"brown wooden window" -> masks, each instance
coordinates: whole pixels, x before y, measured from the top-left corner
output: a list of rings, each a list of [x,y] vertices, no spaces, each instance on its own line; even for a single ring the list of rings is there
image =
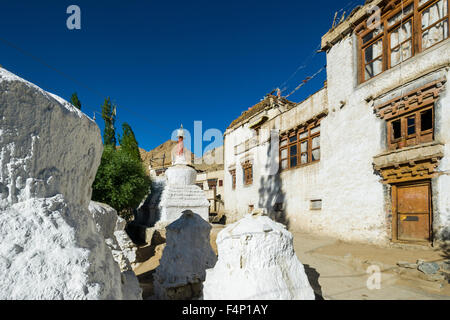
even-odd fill
[[[287,148],[288,144],[288,140],[286,136],[285,138],[282,138],[280,142],[280,166],[281,170],[283,170],[289,168],[288,150]]]
[[[229,171],[231,176],[232,182],[232,189],[235,189],[236,187],[236,170],[234,169]]]
[[[410,146],[433,141],[434,129],[434,122],[433,107],[432,105],[401,116],[388,121],[388,144],[390,150],[398,149],[404,147]]]
[[[364,81],[369,79],[381,73],[383,70],[383,32],[375,30],[369,33],[369,34],[362,38],[362,49],[364,77]]]
[[[301,128],[281,137],[280,144],[280,169],[283,170],[297,167],[321,160],[320,159],[320,125],[316,124],[311,124],[311,125]]]
[[[448,0],[403,0],[403,6],[402,1],[390,1],[382,11],[382,17],[381,22],[378,28],[368,28],[366,20],[357,27],[361,55],[360,59],[361,63],[360,81],[364,82],[376,76],[386,70],[395,66],[417,54],[448,38],[449,34],[449,13]]]
[[[211,189],[215,189],[217,186],[217,179],[208,179],[207,181],[208,185],[208,188]]]
[[[253,171],[252,164],[250,161],[246,161],[242,166],[244,175],[243,174],[244,181],[244,185],[251,185],[253,181]]]

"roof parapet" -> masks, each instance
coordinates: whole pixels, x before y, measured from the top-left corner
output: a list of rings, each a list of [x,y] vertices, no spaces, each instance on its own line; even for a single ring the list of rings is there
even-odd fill
[[[349,17],[335,27],[331,29],[322,37],[321,44],[321,51],[326,51],[341,40],[347,35],[352,33],[356,26],[361,23],[364,19],[368,17],[369,12],[372,7],[380,5],[387,0],[375,0],[371,1],[369,0],[363,5],[355,8],[349,16]]]

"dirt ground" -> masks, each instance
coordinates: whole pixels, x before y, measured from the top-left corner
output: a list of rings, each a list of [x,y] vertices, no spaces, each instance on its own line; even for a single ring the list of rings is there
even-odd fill
[[[398,267],[396,262],[403,261],[413,263],[420,259],[429,262],[437,262],[443,260],[442,254],[433,248],[419,247],[393,247],[385,248],[369,245],[353,243],[345,243],[332,238],[328,238],[294,231],[294,246],[297,256],[304,265],[310,281],[317,295],[321,296],[326,300],[409,300],[413,299],[434,300],[450,300],[450,287],[446,281],[432,281],[421,272],[415,269],[407,269]],[[369,267],[374,265],[378,266],[381,273],[380,289],[368,290],[367,283],[370,275],[367,271]]]
[[[366,244],[346,243],[335,239],[299,232],[293,232],[295,253],[304,265],[310,282],[316,294],[316,299],[339,300],[450,300],[450,286],[447,281],[431,279],[418,270],[397,267],[397,262],[402,261],[413,263],[420,259],[429,262],[438,262],[443,260],[441,253],[435,249],[417,246],[409,247],[395,247],[383,248]],[[140,248],[142,262],[135,270],[144,292],[144,298],[150,297],[153,293],[153,287],[152,283],[154,271],[158,265],[164,248],[164,244],[156,247],[151,246]],[[380,289],[369,290],[367,284],[370,274],[366,272],[370,266],[378,266],[381,273]],[[215,252],[218,252],[215,241],[218,233],[224,228],[220,225],[214,225],[211,232],[211,244]]]

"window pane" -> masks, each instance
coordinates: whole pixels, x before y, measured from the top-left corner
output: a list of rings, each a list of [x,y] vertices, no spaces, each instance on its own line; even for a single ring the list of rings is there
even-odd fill
[[[412,43],[413,42],[409,41],[404,43],[400,48],[400,46],[394,49],[392,49],[391,54],[391,67],[393,67],[399,64],[399,63],[408,59],[412,56]]]
[[[297,155],[297,145],[294,145],[290,147],[290,156]]]
[[[399,45],[399,36],[400,34],[399,29],[397,29],[392,32],[391,31],[390,38],[390,43],[391,49],[394,48]]]
[[[365,49],[365,59],[366,63],[367,63],[382,55],[382,40],[379,40]]]
[[[393,17],[388,20],[388,25],[389,27],[392,26],[398,22],[401,21],[402,17],[402,13],[401,11]],[[409,15],[413,10],[413,4],[412,4],[407,7],[403,9],[403,18]]]
[[[426,111],[421,113],[421,131],[425,131],[433,128],[433,122],[432,109],[430,109]]]
[[[290,160],[290,166],[293,167],[297,166],[297,157],[291,157]]]
[[[301,155],[301,164],[305,164],[308,163],[308,157],[307,153],[305,153]]]
[[[384,25],[382,24],[372,32],[363,37],[363,44],[365,44],[376,37],[377,36],[382,33],[383,33],[384,29]]]
[[[426,29],[427,28],[446,16],[447,16],[448,12],[447,5],[447,0],[441,0],[439,1],[423,11],[422,16],[422,29]]]
[[[432,0],[419,0],[419,6],[421,6],[426,3]]]
[[[320,136],[313,138],[312,141],[312,149],[314,149],[320,147]]]
[[[423,31],[422,38],[422,45],[423,49],[424,49],[428,48],[441,41],[448,38],[448,19],[446,20],[441,22],[437,24],[431,28],[425,31]]]
[[[412,56],[412,41],[408,41],[404,43],[403,42],[402,49],[402,55],[403,61],[406,60]]]
[[[308,136],[308,132],[307,131],[302,133],[301,133],[299,138],[302,139],[309,137]]]
[[[308,141],[305,141],[301,143],[301,152],[304,153],[302,152],[307,152],[308,148]]]
[[[320,132],[320,126],[321,125],[317,126],[311,129],[311,135],[315,135],[313,134]]]
[[[415,118],[413,117],[407,119],[407,134],[410,135],[415,134],[416,130],[415,129]]]
[[[391,48],[397,47],[399,44],[405,42],[406,40],[411,38],[412,34],[412,24],[411,19],[404,24],[400,27],[391,32],[390,37],[390,42]]]
[[[290,143],[291,142],[295,142],[297,140],[297,136],[295,135],[289,138]]]
[[[396,139],[401,138],[401,121],[399,120],[392,122],[392,125],[393,139]]]
[[[365,44],[370,41],[370,40],[374,38],[374,34],[375,33],[371,32],[370,33],[363,37],[362,42],[363,40],[363,44]]]
[[[401,51],[400,47],[395,48],[397,49],[392,49],[391,54],[391,66],[393,67],[397,65],[401,62]]]
[[[382,71],[382,58],[379,58],[373,62],[367,65],[366,64],[365,73],[365,80],[367,80],[381,73]]]
[[[287,149],[283,149],[281,152],[281,158],[287,158],[288,154],[288,150]]]
[[[320,149],[316,149],[312,151],[312,161],[315,161],[320,160]]]
[[[287,139],[285,139],[281,141],[280,146],[283,147],[281,146],[286,146],[287,144]]]
[[[284,160],[282,160],[281,163],[281,169],[286,169],[287,168],[288,160],[286,159]]]
[[[411,39],[412,35],[412,23],[409,19],[403,26],[398,28],[391,32],[390,36],[391,56],[391,67],[395,66],[401,62],[406,60],[412,56],[412,40],[405,42],[406,40]]]

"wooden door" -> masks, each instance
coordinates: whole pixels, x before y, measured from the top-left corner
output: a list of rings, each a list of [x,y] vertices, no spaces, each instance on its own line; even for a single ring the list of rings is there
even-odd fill
[[[431,241],[431,189],[430,182],[420,182],[422,183],[405,184],[394,186],[395,199],[394,208],[396,215],[395,219],[396,223],[396,239],[400,241]]]

